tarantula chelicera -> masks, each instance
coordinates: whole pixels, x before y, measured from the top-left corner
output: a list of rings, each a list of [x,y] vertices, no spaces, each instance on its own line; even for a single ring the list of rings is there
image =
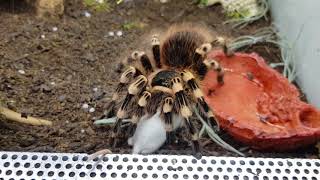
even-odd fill
[[[118,102],[120,105],[116,113],[116,122],[113,128],[113,144],[116,145],[118,135],[121,130],[122,119],[131,119],[130,129],[127,133],[133,133],[136,127],[137,122],[145,115],[154,115],[158,111],[162,112],[160,116],[165,125],[167,136],[171,136],[172,128],[173,115],[181,116],[184,121],[185,126],[191,135],[192,150],[195,155],[201,156],[198,140],[198,130],[194,124],[194,120],[191,119],[193,112],[192,106],[196,105],[209,124],[213,126],[218,126],[217,121],[212,111],[204,99],[203,93],[199,87],[198,81],[202,80],[209,70],[213,69],[218,73],[217,80],[222,86],[224,82],[224,73],[223,69],[215,59],[207,59],[207,54],[214,46],[221,46],[227,54],[227,47],[223,38],[213,38],[207,29],[188,25],[176,25],[170,27],[168,31],[164,35],[160,43],[158,36],[153,36],[151,41],[153,58],[149,58],[145,52],[140,51],[136,51],[121,64],[121,67],[128,66],[126,70],[121,75],[119,83],[108,107],[109,117],[115,112]],[[120,93],[127,88],[127,95],[120,101]]]

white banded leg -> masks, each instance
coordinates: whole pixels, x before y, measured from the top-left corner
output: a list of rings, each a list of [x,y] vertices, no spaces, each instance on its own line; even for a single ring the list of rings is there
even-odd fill
[[[201,158],[200,146],[198,140],[199,139],[198,130],[191,120],[192,112],[188,106],[186,95],[184,92],[184,90],[181,78],[177,77],[176,77],[171,80],[172,85],[172,89],[175,95],[175,101],[177,101],[178,105],[178,111],[183,118],[185,122],[185,125],[188,131],[191,135],[191,139],[193,155],[198,159]]]
[[[112,99],[109,103],[107,107],[107,109],[105,113],[104,113],[107,118],[113,116],[115,109],[116,102],[119,100],[119,94],[123,91],[126,86],[130,81],[136,74],[136,68],[129,66],[122,74],[120,78],[120,82],[119,82],[115,91],[113,94]]]
[[[117,113],[117,116],[115,124],[113,128],[113,132],[112,136],[113,140],[113,146],[116,146],[117,140],[116,142],[116,137],[117,137],[120,131],[120,128],[122,123],[122,119],[126,118],[127,116],[128,106],[131,102],[134,96],[138,95],[145,87],[147,83],[147,79],[145,76],[141,75],[139,75],[134,82],[129,85],[128,92],[119,109]]]
[[[216,71],[217,73],[217,82],[222,85],[223,83],[224,85],[224,71],[223,69],[217,61],[213,59],[207,59],[202,62],[207,66],[208,69],[212,69]]]
[[[161,68],[160,55],[160,42],[157,36],[155,35],[154,35],[151,41],[152,47],[152,52],[154,57],[155,63],[157,68]]]
[[[205,102],[203,93],[196,81],[196,80],[193,74],[189,71],[183,71],[181,74],[184,81],[192,91],[194,97],[197,103],[197,105],[202,109],[200,109],[203,113],[200,114],[204,114],[208,124],[212,126],[216,127],[216,129],[219,129],[218,122],[214,115],[212,111],[206,102]]]
[[[224,73],[223,69],[218,62],[212,59],[205,59],[207,58],[207,54],[216,46],[222,46],[225,54],[228,56],[230,56],[234,54],[230,52],[226,44],[226,40],[222,37],[217,37],[213,42],[209,43],[205,43],[196,49],[195,53],[195,57],[194,61],[197,62],[202,62],[204,63],[200,63],[196,70],[198,75],[202,78],[206,75],[209,70],[213,68],[218,74],[217,79],[220,84],[223,84],[223,79]]]
[[[225,54],[225,55],[230,56],[234,53],[230,51],[227,45],[226,40],[222,37],[218,37],[212,42],[211,43],[211,44],[214,48],[214,46],[218,46],[222,47],[223,51]]]
[[[162,112],[164,120],[166,133],[166,143],[169,144],[171,143],[171,139],[173,128],[172,116],[173,116],[172,112],[173,108],[173,98],[171,97],[167,97],[166,99],[165,97],[164,103],[162,108]]]
[[[134,132],[137,126],[137,124],[141,118],[145,113],[145,108],[147,104],[151,97],[151,93],[147,91],[144,91],[140,97],[138,101],[138,106],[136,110],[135,110],[133,115],[131,119],[131,125],[129,127],[128,133],[130,136],[135,133]]]

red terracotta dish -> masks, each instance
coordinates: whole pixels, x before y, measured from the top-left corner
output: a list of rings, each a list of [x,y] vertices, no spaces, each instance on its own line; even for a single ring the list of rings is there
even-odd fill
[[[225,69],[225,81],[224,85],[217,84],[216,77],[216,73],[212,71],[209,72],[202,83],[202,87],[206,96],[205,98],[209,105],[214,111],[219,120],[221,127],[233,136],[237,140],[259,150],[285,151],[295,149],[312,144],[320,140],[320,111],[311,105],[301,101],[299,92],[295,86],[289,83],[289,81],[276,71],[268,66],[261,57],[254,53],[250,54],[237,53],[231,57],[227,57],[220,51],[213,51],[208,57],[218,60]]]

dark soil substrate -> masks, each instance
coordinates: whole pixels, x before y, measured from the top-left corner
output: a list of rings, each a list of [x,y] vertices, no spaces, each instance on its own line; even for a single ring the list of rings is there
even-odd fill
[[[0,0],[0,101],[10,108],[29,115],[48,119],[54,122],[54,127],[37,127],[9,122],[0,117],[0,151],[80,152],[91,153],[104,148],[110,148],[113,152],[130,153],[130,147],[124,142],[121,148],[114,149],[110,147],[110,127],[93,127],[93,121],[102,115],[106,104],[109,100],[118,81],[119,75],[113,71],[114,65],[131,51],[141,44],[141,36],[148,40],[148,35],[155,30],[163,30],[173,23],[180,22],[192,22],[203,23],[221,35],[233,37],[254,32],[258,28],[268,26],[270,22],[261,20],[243,29],[235,31],[229,25],[222,25],[225,20],[222,8],[218,6],[206,8],[199,8],[190,1],[173,0],[166,4],[153,1],[134,0],[118,5],[111,3],[111,10],[107,12],[92,12],[90,19],[82,14],[88,9],[81,4],[82,1],[70,0],[65,4],[66,12],[62,19],[52,20],[40,20],[35,17],[32,9],[21,1],[13,1]],[[234,142],[225,134],[221,134],[224,139],[249,156],[280,157],[313,157],[316,151],[313,147],[297,152],[283,154],[273,153],[259,153],[244,147]],[[278,49],[269,45],[257,45],[245,51],[256,51],[268,61],[275,61],[279,59],[279,53]],[[186,141],[179,139],[180,141],[169,146],[165,146],[156,153],[164,154],[190,154],[191,150]],[[219,155],[236,156],[204,138],[200,144],[205,144],[204,155]],[[108,31],[123,30],[123,36],[108,37]],[[126,30],[122,26],[132,22],[144,26]],[[84,102],[95,108],[95,112],[90,113],[81,108]],[[25,74],[18,73],[19,70],[24,70]],[[53,27],[57,27],[57,31],[52,31]],[[92,90],[97,87],[97,91]]]

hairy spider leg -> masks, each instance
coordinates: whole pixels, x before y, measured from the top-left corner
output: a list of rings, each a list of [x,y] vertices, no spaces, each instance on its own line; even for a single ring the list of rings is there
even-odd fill
[[[119,133],[121,128],[122,120],[123,119],[127,117],[127,110],[128,106],[132,100],[134,96],[138,95],[145,87],[147,83],[147,78],[143,75],[139,75],[134,82],[129,85],[128,91],[126,96],[119,109],[117,113],[117,116],[115,124],[113,128],[112,138],[113,143],[113,147],[115,147],[117,143],[116,137],[117,137]]]
[[[219,84],[223,84],[224,82],[223,77],[224,79],[224,73],[223,69],[218,62],[212,59],[206,59],[206,56],[208,52],[212,49],[212,45],[209,43],[204,43],[206,44],[202,44],[199,48],[196,49],[195,54],[196,61],[199,62],[198,65],[195,70],[202,80],[204,77],[210,69],[213,69],[218,73],[217,80]]]
[[[181,73],[182,78],[187,85],[192,91],[193,96],[195,99],[197,103],[197,106],[201,108],[199,109],[203,112],[200,114],[204,114],[208,124],[213,127],[216,127],[216,129],[220,129],[219,128],[218,122],[212,111],[206,102],[205,102],[203,93],[198,84],[193,74],[189,71],[186,70]]]
[[[210,43],[214,48],[214,46],[218,46],[222,47],[224,54],[228,56],[231,56],[235,53],[231,51],[228,47],[226,41],[223,37],[217,37],[215,40]]]
[[[138,101],[138,106],[136,110],[135,110],[133,115],[132,116],[131,121],[131,125],[129,126],[128,135],[133,135],[135,130],[137,126],[137,124],[141,118],[145,113],[145,108],[147,104],[151,97],[151,93],[147,91],[144,91],[140,97]]]
[[[139,74],[136,68],[132,66],[129,66],[122,74],[120,78],[120,82],[119,82],[115,91],[113,94],[112,99],[109,103],[106,109],[107,109],[105,113],[104,113],[107,118],[112,117],[114,114],[116,103],[119,99],[119,95],[125,88],[129,83],[132,78]]]
[[[120,78],[120,82],[117,86],[115,93],[113,94],[111,102],[108,104],[106,113],[104,114],[108,117],[112,117],[114,114],[115,107],[116,103],[119,99],[119,94],[125,89],[126,85],[128,85],[132,77],[135,77],[139,75],[144,74],[146,75],[151,73],[154,71],[152,65],[148,56],[143,52],[134,51],[131,56],[127,58],[126,64],[131,64],[138,63],[135,61],[139,60],[139,64],[141,65],[142,69],[141,68],[139,69],[133,66],[129,66],[129,68],[124,71]]]
[[[210,69],[212,69],[217,72],[217,81],[220,85],[224,84],[224,71],[223,69],[217,61],[213,59],[207,59],[202,62],[205,64],[207,71]]]
[[[156,66],[156,67],[160,69],[161,68],[160,55],[160,43],[159,38],[155,35],[154,35],[151,41],[152,47],[152,51]]]
[[[169,144],[171,143],[171,139],[173,128],[172,119],[173,99],[172,97],[168,97],[164,99],[164,103],[162,109],[163,117],[165,125],[166,135],[166,143]]]
[[[152,73],[154,71],[149,57],[144,53],[146,52],[141,52],[139,56],[140,61],[142,68],[143,68],[146,75]]]
[[[180,114],[183,118],[185,122],[185,125],[189,133],[191,134],[192,138],[191,137],[193,155],[197,158],[200,159],[202,155],[201,155],[199,142],[198,141],[199,137],[198,134],[198,130],[190,119],[193,113],[192,112],[188,106],[186,95],[184,92],[184,90],[181,78],[180,77],[176,77],[171,80],[172,84],[172,89],[175,95],[175,101],[177,101],[178,105],[178,110]]]

